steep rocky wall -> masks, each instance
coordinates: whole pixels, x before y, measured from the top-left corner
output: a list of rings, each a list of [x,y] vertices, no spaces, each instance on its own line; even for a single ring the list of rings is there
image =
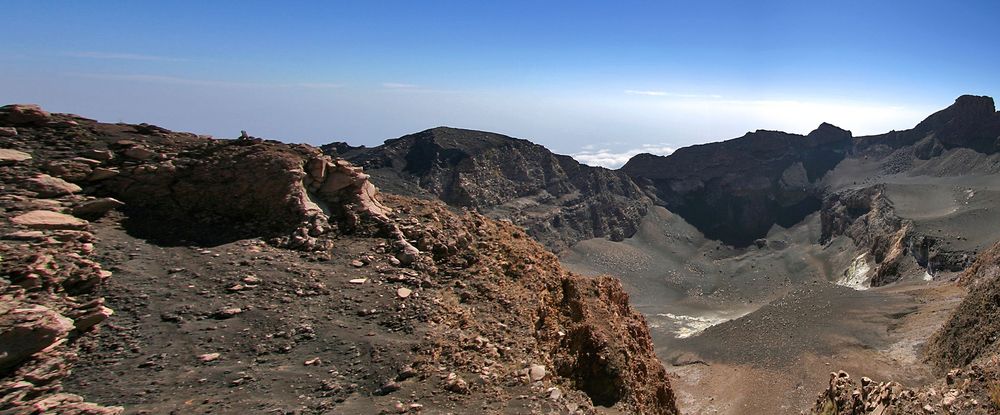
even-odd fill
[[[964,366],[986,357],[1000,353],[1000,242],[979,255],[974,263],[959,277],[959,281],[968,286],[969,292],[947,322],[928,342],[927,353],[929,358],[943,368]]]
[[[526,141],[491,133],[441,127],[387,141],[384,145],[370,149],[328,146],[331,151],[335,148],[346,150],[345,157],[372,172],[394,192],[405,195],[414,194],[413,188],[440,199],[453,206],[471,208],[495,218],[508,219],[526,228],[532,236],[553,250],[560,250],[580,240],[596,237],[605,237],[620,240],[633,234],[651,202],[624,173],[580,164],[568,156],[555,155],[543,147]]]
[[[851,132],[824,123],[807,136],[760,130],[732,140],[683,148],[668,156],[636,155],[621,169],[657,196],[665,207],[681,216],[707,236],[737,246],[748,246],[755,240],[765,236],[773,225],[791,226],[821,207],[822,190],[814,186],[818,180],[844,158],[851,144]]]
[[[478,367],[483,356],[469,355],[467,344],[450,342],[447,338],[494,339],[497,344],[476,340],[474,349],[502,349],[504,360],[524,360],[545,368],[543,372],[561,378],[567,387],[584,392],[595,405],[617,408],[627,413],[662,414],[678,413],[673,392],[662,364],[657,360],[645,319],[629,306],[628,297],[618,280],[610,277],[587,278],[564,271],[555,257],[513,224],[493,221],[479,214],[469,213],[459,216],[431,202],[418,202],[413,209],[425,220],[401,224],[402,231],[429,255],[437,274],[436,281],[456,286],[455,292],[442,297],[435,347],[427,352],[431,359],[456,359],[462,366]],[[536,381],[528,367],[520,374],[528,381]],[[535,348],[524,348],[523,344],[536,344]]]
[[[821,227],[821,242],[825,243],[837,236],[849,236],[875,264],[869,272],[870,285],[874,287],[890,284],[902,279],[904,262],[911,257],[915,263],[929,272],[946,271],[961,271],[968,264],[970,255],[966,252],[941,249],[938,239],[917,231],[912,221],[899,217],[885,193],[885,185],[878,185],[828,194],[820,211]]]

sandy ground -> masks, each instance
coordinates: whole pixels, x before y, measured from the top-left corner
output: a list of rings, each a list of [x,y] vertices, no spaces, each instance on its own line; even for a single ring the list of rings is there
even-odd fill
[[[769,235],[767,247],[736,250],[705,239],[692,227],[666,210],[654,209],[635,236],[619,243],[598,239],[583,241],[560,258],[569,269],[588,274],[610,274],[620,276],[630,292],[634,306],[647,317],[659,356],[671,372],[682,410],[690,414],[796,414],[812,405],[817,393],[825,389],[831,371],[846,370],[853,375],[908,380],[916,383],[933,381],[935,373],[920,359],[920,349],[964,294],[941,273],[934,281],[924,281],[922,269],[911,270],[898,285],[861,291],[836,284],[844,279],[859,251],[849,239],[841,238],[820,246],[818,214],[787,230],[776,226]],[[907,215],[938,218],[953,207],[953,193],[933,197],[923,206],[905,201],[907,186],[892,188]]]

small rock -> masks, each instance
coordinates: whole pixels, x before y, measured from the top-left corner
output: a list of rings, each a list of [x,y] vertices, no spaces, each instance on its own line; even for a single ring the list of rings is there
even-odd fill
[[[941,405],[946,409],[951,407],[955,402],[956,398],[955,396],[949,396],[951,395],[944,397],[941,402]]]
[[[226,308],[219,310],[212,314],[213,319],[227,319],[232,318],[242,313],[244,311],[240,308],[236,307],[232,307],[230,308]]]
[[[356,284],[364,284],[367,280],[367,278],[355,278],[357,279],[353,279],[349,280],[349,283]]]
[[[59,229],[82,230],[87,228],[89,222],[72,216],[56,212],[44,210],[36,210],[11,218],[12,223],[34,229]]]
[[[463,379],[454,373],[450,373],[447,377],[444,389],[451,392],[456,393],[465,394],[469,392],[468,383]]]
[[[557,387],[553,387],[548,389],[549,395],[549,399],[553,400],[557,400],[561,398],[562,394],[561,390]]]
[[[108,179],[116,176],[119,174],[119,170],[109,168],[98,167],[93,170],[91,174],[87,177],[87,181],[99,181]]]
[[[32,159],[31,155],[27,153],[15,150],[9,149],[0,149],[0,165],[12,164]]]
[[[245,276],[242,280],[244,283],[251,284],[257,284],[261,282],[260,278],[253,275],[247,275],[249,276]]]
[[[402,368],[398,374],[396,378],[397,381],[401,381],[417,376],[418,373],[412,366],[408,365]]]
[[[104,321],[109,317],[114,314],[113,310],[107,307],[99,306],[97,309],[75,319],[73,324],[78,331],[85,331],[94,326]]]
[[[539,381],[543,379],[546,375],[546,369],[544,365],[539,365],[535,364],[530,366],[528,374],[531,381]]]
[[[126,149],[123,153],[126,157],[131,158],[137,160],[147,160],[151,159],[157,155],[157,153],[141,145],[132,147]]]
[[[353,260],[352,262],[351,260],[351,265],[357,268],[363,267],[365,265],[362,261],[358,260]]]
[[[404,299],[410,296],[412,292],[412,290],[408,288],[402,287],[403,288],[398,288],[396,292],[398,297],[400,298],[404,298]]]
[[[307,366],[311,366],[318,365],[322,363],[321,359],[317,357],[304,361],[303,365]]]
[[[203,354],[198,356],[198,360],[205,363],[214,361],[220,358],[221,354],[216,352],[215,353],[211,353]]]
[[[124,206],[124,203],[116,199],[108,197],[105,197],[81,203],[72,209],[73,214],[78,216],[93,217],[99,217],[104,215],[110,211]]]
[[[399,390],[401,389],[401,385],[394,381],[388,381],[380,387],[377,393],[381,395],[385,395]]]
[[[5,235],[3,239],[15,240],[38,241],[46,239],[46,234],[41,231],[17,231]]]
[[[45,174],[41,174],[29,179],[25,183],[29,189],[38,193],[40,197],[57,197],[79,192],[83,189],[79,186],[68,182],[62,179]]]
[[[108,161],[114,158],[114,153],[108,150],[101,150],[91,149],[80,153],[83,157],[100,161]]]

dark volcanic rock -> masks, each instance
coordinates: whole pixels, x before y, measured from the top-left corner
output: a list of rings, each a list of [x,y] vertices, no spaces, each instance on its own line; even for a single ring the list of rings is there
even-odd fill
[[[523,140],[486,132],[441,127],[387,141],[381,146],[369,149],[351,149],[344,157],[364,167],[390,192],[412,195],[418,190],[440,199],[453,206],[472,208],[495,218],[505,218],[526,228],[531,235],[552,249],[558,250],[580,240],[595,237],[608,237],[614,240],[620,240],[633,234],[651,202],[635,184],[622,172],[583,165],[568,156],[554,154],[542,146]]]
[[[683,217],[707,236],[737,246],[746,246],[765,235],[774,223],[789,226],[798,222],[807,215],[819,209],[822,197],[821,190],[814,187],[814,183],[843,159],[851,143],[851,132],[824,123],[807,136],[762,130],[732,140],[683,148],[668,156],[645,154],[635,156],[622,169],[642,185],[649,186],[667,208]]]
[[[1000,151],[1000,114],[996,111],[994,101],[991,97],[964,95],[956,99],[955,103],[948,107],[931,115],[912,129],[901,131],[894,131],[879,135],[859,137],[855,140],[855,152],[861,152],[877,146],[882,145],[895,149],[910,145],[916,145],[916,155],[922,159],[927,159],[940,153],[940,149],[969,148],[982,153],[991,154]]]

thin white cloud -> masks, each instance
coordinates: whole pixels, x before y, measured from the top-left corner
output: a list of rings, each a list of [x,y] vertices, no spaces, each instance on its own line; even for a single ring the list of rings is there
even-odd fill
[[[665,96],[668,94],[664,91],[642,90],[625,90],[624,93],[630,95],[654,96]]]
[[[115,60],[151,61],[168,62],[177,62],[186,61],[189,59],[162,56],[127,53],[101,52],[95,51],[78,51],[76,52],[68,52],[61,54],[64,56],[79,58]]]
[[[296,83],[291,85],[303,88],[310,89],[332,89],[341,88],[345,85],[336,83]]]
[[[146,82],[211,87],[256,88],[292,88],[315,89],[331,89],[342,88],[344,84],[332,83],[313,82],[291,83],[269,83],[247,82],[239,82],[219,80],[211,80],[144,74],[104,74],[82,73],[75,73],[69,75],[87,78],[122,81]]]
[[[676,150],[673,146],[661,143],[662,144],[644,144],[638,148],[631,149],[619,152],[615,152],[608,149],[602,149],[594,150],[592,145],[583,146],[585,150],[575,153],[569,155],[576,160],[587,165],[604,167],[614,169],[621,167],[630,159],[636,155],[643,153],[648,153],[658,155],[668,155],[672,153]]]
[[[385,82],[381,84],[384,88],[393,89],[412,89],[419,88],[419,86],[414,84],[403,83],[391,82]]]
[[[676,93],[663,91],[649,90],[625,90],[624,93],[630,95],[650,96],[659,97],[689,98],[706,99],[719,99],[723,96],[715,94],[694,94]]]

